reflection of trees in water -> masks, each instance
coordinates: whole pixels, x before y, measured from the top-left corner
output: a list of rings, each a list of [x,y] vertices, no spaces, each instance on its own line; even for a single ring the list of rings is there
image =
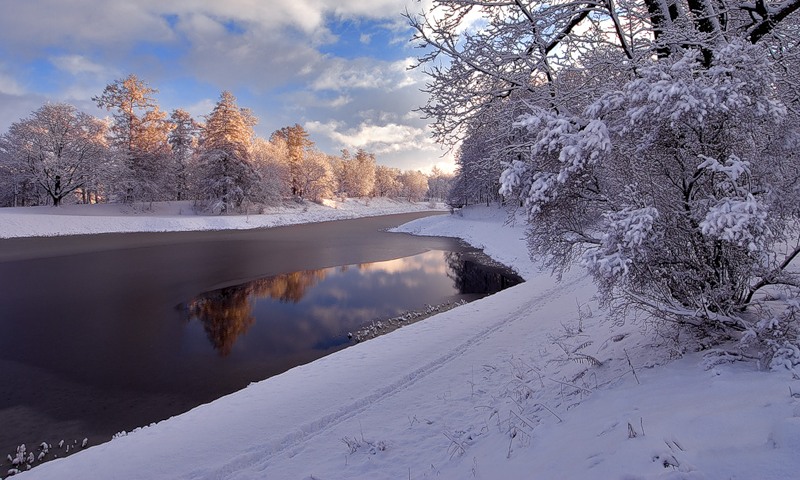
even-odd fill
[[[255,322],[253,307],[257,298],[268,298],[287,303],[299,303],[312,287],[324,279],[330,269],[301,271],[261,279],[235,286],[227,287],[202,294],[189,301],[185,308],[190,319],[198,319],[202,324],[209,340],[222,357],[230,354],[237,339],[251,328]],[[478,261],[472,253],[444,252],[444,256],[447,266],[447,274],[460,294],[490,294],[521,282],[520,278],[498,267],[488,266]],[[363,263],[355,267],[360,271],[375,268],[373,263]],[[339,267],[343,272],[352,267]]]
[[[252,281],[244,284],[224,288],[201,294],[190,301],[186,306],[190,320],[195,319],[201,321],[209,340],[221,356],[227,356],[231,351],[238,337],[245,333],[255,322],[252,312],[254,299],[267,297],[284,302],[298,303],[305,295],[310,288],[326,277],[326,270],[310,270],[290,273]]]
[[[259,297],[269,297],[284,302],[298,303],[306,295],[307,290],[315,285],[326,277],[326,270],[306,270],[272,277],[255,281],[255,295]]]
[[[445,252],[445,259],[448,266],[448,277],[454,281],[454,285],[460,294],[491,294],[522,282],[521,278],[510,272],[504,272],[501,268],[487,266],[475,260],[473,255],[460,252]]]
[[[245,286],[233,286],[206,293],[192,300],[188,306],[190,318],[195,318],[201,321],[209,340],[222,357],[230,353],[237,338],[248,330],[253,324],[255,320],[252,314],[252,307],[249,289]]]

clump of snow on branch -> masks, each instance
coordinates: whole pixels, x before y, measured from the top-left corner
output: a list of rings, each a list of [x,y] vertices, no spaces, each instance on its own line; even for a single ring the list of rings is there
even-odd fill
[[[767,213],[762,205],[757,201],[753,195],[749,194],[743,199],[724,198],[710,208],[707,214],[700,224],[701,231],[705,235],[736,244],[746,248],[751,252],[756,252],[763,247],[765,234],[770,233],[766,224]]]
[[[747,249],[751,252],[756,252],[763,248],[767,237],[770,232],[767,224],[768,216],[767,207],[752,194],[749,179],[751,175],[750,162],[744,161],[733,155],[723,164],[713,158],[701,155],[702,163],[698,166],[698,170],[721,174],[722,180],[717,183],[717,189],[723,196],[711,205],[700,225],[701,230],[704,235],[735,244]]]
[[[698,167],[698,169],[704,169],[712,172],[724,174],[734,186],[741,176],[745,175],[750,175],[750,171],[751,163],[747,161],[743,161],[735,155],[731,155],[724,164],[713,158],[703,155],[699,155],[699,158],[704,160]]]
[[[592,119],[586,122],[578,118],[565,117],[540,108],[534,108],[531,114],[522,115],[513,126],[520,128],[524,128],[538,136],[531,148],[531,156],[557,155],[557,172],[535,171],[525,162],[519,161],[511,162],[501,174],[499,192],[504,195],[511,195],[514,190],[529,182],[525,197],[526,205],[535,213],[545,204],[556,199],[558,195],[558,185],[567,183],[574,177],[581,175],[588,167],[601,161],[604,155],[611,150],[612,145],[607,127],[601,119]]]
[[[604,216],[606,227],[600,245],[591,247],[586,251],[583,257],[583,264],[597,276],[608,278],[624,275],[628,272],[628,267],[653,234],[653,225],[659,214],[654,207],[645,207],[637,209],[626,208],[618,212],[607,212]]]
[[[798,338],[800,331],[798,325],[800,318],[800,297],[791,297],[783,301],[784,310],[777,314],[762,319],[746,331],[740,340],[741,348],[746,348],[756,345],[764,345],[768,347],[763,351],[762,362],[763,366],[773,370],[789,370],[795,377],[800,378],[800,372],[797,368],[800,364],[800,342]]]
[[[780,120],[786,113],[785,105],[775,99],[767,97],[759,90],[774,81],[767,60],[750,46],[734,42],[722,48],[715,57],[716,63],[704,72],[700,65],[701,53],[697,50],[689,50],[665,71],[661,64],[642,69],[642,78],[634,80],[626,86],[624,94],[614,93],[588,109],[587,113],[598,113],[625,103],[625,98],[632,106],[627,113],[630,126],[635,127],[641,123],[647,123],[651,117],[667,119],[673,127],[683,124],[703,124],[714,116],[742,109],[751,109],[756,116],[769,116]],[[702,78],[698,78],[699,72],[703,72]]]

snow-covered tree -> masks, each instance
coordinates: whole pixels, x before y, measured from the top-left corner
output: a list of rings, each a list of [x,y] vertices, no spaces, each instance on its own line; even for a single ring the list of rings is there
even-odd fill
[[[208,115],[200,137],[199,148],[199,166],[200,176],[198,183],[202,199],[209,201],[209,209],[216,212],[225,213],[242,206],[245,201],[250,198],[260,180],[258,174],[251,161],[250,147],[253,136],[253,127],[257,121],[249,110],[238,107],[236,100],[231,92],[223,91],[212,112]]]
[[[269,141],[262,138],[256,138],[252,144],[251,151],[253,163],[259,174],[260,180],[258,197],[262,201],[273,204],[283,198],[291,195],[291,180],[289,166],[288,146],[282,138],[277,137]]]
[[[376,166],[374,154],[368,152],[362,149],[358,149],[355,156],[351,157],[348,152],[344,149],[342,158],[336,160],[338,168],[333,168],[338,171],[338,185],[340,193],[352,197],[364,197],[372,194],[375,186],[375,172]]]
[[[41,197],[39,189],[35,183],[30,180],[30,176],[26,172],[25,165],[17,160],[14,156],[4,136],[0,136],[0,205],[13,207],[37,205],[41,203]]]
[[[750,304],[757,290],[773,283],[793,285],[798,281],[780,266],[795,256],[776,256],[778,244],[784,242],[797,219],[797,210],[786,198],[798,199],[795,187],[788,186],[799,180],[793,166],[799,159],[792,146],[796,131],[786,129],[787,108],[774,94],[772,73],[760,47],[732,44],[714,52],[711,68],[705,68],[703,51],[689,51],[640,70],[641,78],[629,82],[623,90],[607,93],[578,115],[565,116],[544,109],[521,118],[519,124],[537,134],[530,159],[514,162],[503,174],[503,192],[522,191],[531,222],[530,244],[533,254],[550,255],[554,266],[563,267],[579,256],[609,294],[620,290],[628,300],[694,324],[733,325],[743,328],[740,312]]]
[[[447,199],[449,192],[451,188],[454,176],[446,173],[437,167],[433,167],[432,171],[428,177],[428,196],[432,199],[443,201]]]
[[[119,190],[124,201],[151,201],[165,198],[164,190],[169,178],[164,175],[170,154],[170,150],[167,138],[170,126],[166,119],[166,113],[160,110],[153,96],[158,91],[132,74],[125,78],[117,80],[106,86],[102,94],[91,99],[100,107],[114,112],[110,143],[119,157],[117,177],[113,183]]]
[[[771,3],[638,0],[618,2],[488,2],[469,0],[436,0],[432,12],[410,19],[422,44],[430,50],[420,61],[429,66],[431,100],[422,109],[434,122],[434,131],[440,142],[461,143],[461,155],[504,161],[500,193],[520,198],[528,212],[530,253],[560,271],[580,260],[594,276],[611,304],[642,308],[657,317],[691,325],[706,333],[748,331],[748,338],[769,336],[759,320],[780,319],[787,326],[786,306],[797,299],[800,280],[790,267],[800,251],[797,151],[800,112],[797,108],[798,0]],[[790,338],[797,344],[798,323],[793,319]]]
[[[604,75],[620,76],[634,73],[640,64],[681,52],[687,48],[700,49],[703,68],[711,65],[714,50],[736,39],[753,44],[764,44],[777,51],[794,48],[800,0],[770,2],[742,0],[711,1],[697,0],[626,0],[611,2],[557,0],[552,2],[539,2],[531,0],[499,1],[471,0],[434,0],[429,11],[409,16],[418,44],[428,50],[420,59],[420,65],[428,66],[430,99],[422,109],[433,121],[434,134],[440,141],[453,145],[462,138],[467,122],[479,115],[485,105],[498,99],[511,98],[515,91],[519,100],[540,102],[563,113],[573,111],[573,94],[584,95],[591,92],[584,88],[565,90],[561,77],[577,70],[592,70],[594,75],[585,78],[586,85],[605,80]]]
[[[396,168],[389,167],[382,165],[377,165],[376,167],[374,193],[376,196],[383,197],[399,197],[402,189],[402,185],[399,180],[400,170]]]
[[[428,179],[421,171],[404,171],[398,177],[398,181],[401,185],[400,196],[405,197],[411,201],[420,201],[425,198],[428,191]]]
[[[305,155],[314,149],[314,142],[310,140],[308,132],[299,124],[294,124],[296,125],[284,127],[274,132],[271,137],[271,141],[280,138],[286,143],[289,154],[289,162],[292,194],[301,196],[301,183],[303,183],[302,177],[308,177],[301,170]]]
[[[364,197],[372,194],[374,189],[375,181],[376,160],[374,154],[359,148],[353,160],[358,180],[356,187],[353,193],[358,196]]]
[[[172,112],[169,120],[171,127],[168,137],[168,141],[171,148],[171,162],[169,175],[172,193],[171,197],[177,200],[183,200],[191,198],[192,172],[201,126],[193,119],[189,113],[182,109],[177,109]]]
[[[295,194],[316,201],[331,197],[335,186],[335,179],[328,156],[321,152],[317,151],[311,151],[305,153],[302,157],[298,170],[299,176],[296,180],[296,189]]]
[[[17,185],[35,184],[45,192],[54,206],[60,205],[65,198],[77,190],[88,186],[90,180],[108,154],[105,141],[106,125],[98,119],[79,111],[72,105],[61,103],[57,104],[47,104],[32,113],[30,117],[12,124],[8,131],[2,138],[2,149],[5,155],[12,163],[9,167],[9,172],[17,178]]]
[[[487,204],[498,199],[499,177],[503,167],[504,154],[509,148],[502,133],[509,130],[501,130],[504,122],[480,128],[470,129],[457,151],[456,159],[457,169],[454,181],[448,196],[448,202],[455,204],[466,205],[486,202]]]

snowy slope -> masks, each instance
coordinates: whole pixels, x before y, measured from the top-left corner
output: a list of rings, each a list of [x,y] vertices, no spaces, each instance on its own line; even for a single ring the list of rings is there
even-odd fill
[[[634,479],[799,478],[800,472],[800,400],[789,393],[800,392],[800,383],[784,372],[760,373],[753,364],[721,365],[705,370],[697,353],[670,363],[670,344],[639,325],[608,322],[591,297],[596,293],[588,278],[576,269],[557,284],[526,258],[522,226],[506,225],[501,210],[480,208],[466,211],[464,216],[440,216],[421,219],[402,227],[415,233],[462,236],[502,261],[513,262],[528,282],[286,372],[187,413],[60,460],[46,463],[16,478],[25,479],[139,478],[240,479],[285,478],[345,479],[449,478]]]

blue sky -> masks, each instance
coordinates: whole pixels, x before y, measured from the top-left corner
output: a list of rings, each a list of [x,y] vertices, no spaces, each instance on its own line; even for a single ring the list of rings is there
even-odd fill
[[[401,13],[425,8],[427,1],[397,0],[0,0],[0,132],[46,102],[67,102],[98,116],[107,115],[92,104],[91,97],[100,94],[107,84],[133,73],[160,92],[155,96],[163,111],[182,107],[198,118],[210,112],[223,89],[233,91],[241,106],[251,108],[259,119],[256,134],[267,137],[276,129],[296,123],[303,124],[322,151],[335,154],[342,148],[363,148],[376,153],[379,163],[405,169],[428,169],[435,164],[450,170],[451,158],[431,140],[424,120],[414,110],[425,102],[423,72],[406,68],[420,52],[408,41],[412,33]]]

